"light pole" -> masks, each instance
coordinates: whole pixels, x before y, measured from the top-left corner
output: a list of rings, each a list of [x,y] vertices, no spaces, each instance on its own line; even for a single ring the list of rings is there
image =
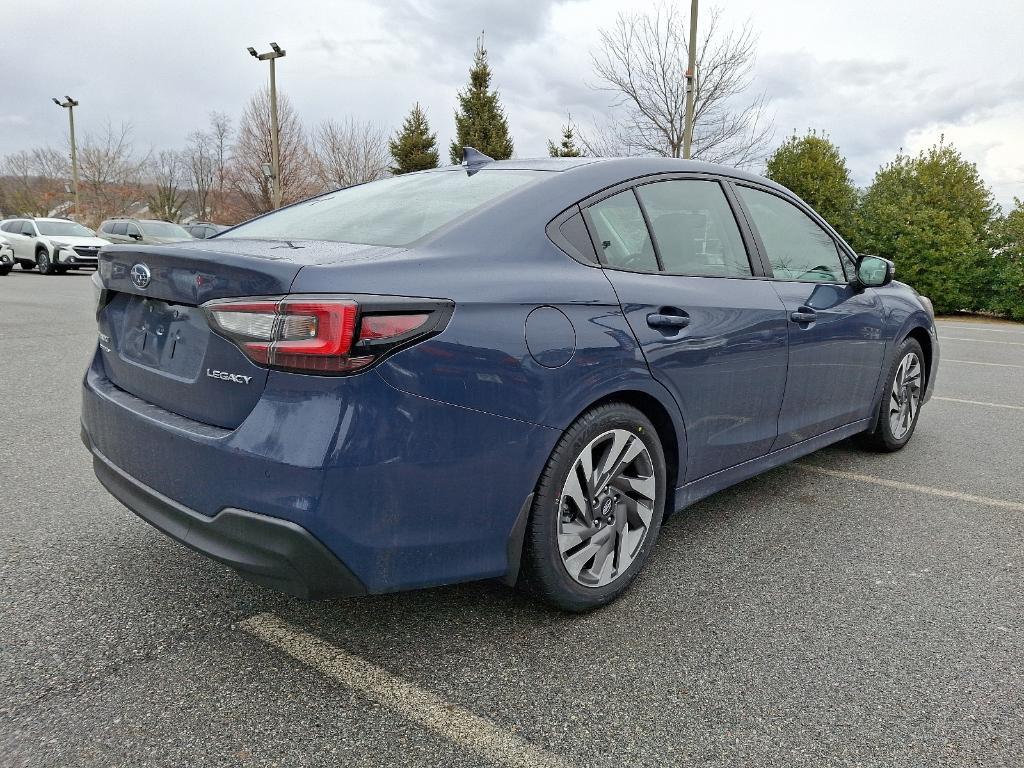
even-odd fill
[[[69,119],[72,174],[73,187],[76,221],[81,219],[79,196],[79,188],[76,144],[73,111],[75,107],[80,103],[69,96],[66,96],[64,103],[55,97],[51,100],[60,107],[68,109]]]
[[[698,0],[691,0],[691,7],[689,23],[688,58],[688,67],[686,71],[686,95],[683,158],[687,159],[691,158],[691,148],[693,136],[694,120],[694,106],[695,90]]]
[[[280,48],[276,42],[271,42],[270,45],[272,50],[261,54],[252,47],[248,47],[248,52],[256,59],[262,61],[269,61],[270,69],[270,98],[271,120],[272,178],[272,204],[275,209],[280,207],[282,195],[280,173],[280,153],[276,85],[275,59],[286,56],[286,51]]]

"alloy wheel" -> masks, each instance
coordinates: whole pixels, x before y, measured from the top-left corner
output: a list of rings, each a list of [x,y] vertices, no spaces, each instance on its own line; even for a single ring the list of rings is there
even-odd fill
[[[920,359],[915,352],[909,352],[901,361],[896,371],[890,392],[889,419],[890,430],[895,441],[902,440],[911,430],[919,408],[921,394],[922,368]]]
[[[656,506],[657,484],[652,459],[647,447],[639,437],[624,429],[611,429],[594,438],[577,457],[565,481],[559,498],[558,547],[564,568],[574,581],[586,587],[603,587],[623,575],[640,551],[649,531]]]

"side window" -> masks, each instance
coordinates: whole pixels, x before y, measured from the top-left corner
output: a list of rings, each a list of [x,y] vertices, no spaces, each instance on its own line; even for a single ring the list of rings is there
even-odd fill
[[[637,192],[645,209],[656,239],[664,270],[669,273],[699,276],[745,277],[753,274],[738,226],[721,186],[716,181],[702,180],[669,180],[638,186]]]
[[[111,231],[112,234],[119,235],[127,235],[127,224],[124,222],[118,222],[113,224]]]
[[[36,237],[36,233],[33,223],[28,221],[23,221],[22,227],[21,234],[32,237]]]
[[[111,232],[113,226],[112,222],[104,221],[101,226],[100,229],[101,232]]]
[[[579,257],[593,263],[597,262],[596,254],[581,213],[577,212],[562,223],[559,227],[559,234],[577,253]],[[216,234],[216,229],[212,227],[205,227],[205,233],[199,236],[207,238]]]
[[[626,190],[600,201],[587,209],[593,226],[601,262],[609,266],[635,271],[658,272],[659,268],[652,242],[641,210],[632,190]]]
[[[136,235],[141,236],[141,231],[137,224],[130,222],[126,226],[126,234],[130,236],[134,236]]]
[[[737,186],[738,192],[748,207],[765,248],[775,277],[783,280],[829,282],[846,282],[844,273],[835,243],[823,229],[795,205],[775,195],[744,186]]]
[[[8,221],[0,225],[0,231],[13,232],[15,231],[15,225],[18,223],[14,221]]]

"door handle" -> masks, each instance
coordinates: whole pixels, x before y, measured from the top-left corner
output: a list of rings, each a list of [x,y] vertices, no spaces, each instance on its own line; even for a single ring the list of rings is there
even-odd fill
[[[651,328],[668,329],[682,329],[689,325],[690,321],[689,315],[681,314],[652,313],[647,315],[647,323]]]
[[[807,308],[802,308],[802,309],[791,312],[790,317],[791,320],[798,323],[813,323],[816,319],[816,312]]]

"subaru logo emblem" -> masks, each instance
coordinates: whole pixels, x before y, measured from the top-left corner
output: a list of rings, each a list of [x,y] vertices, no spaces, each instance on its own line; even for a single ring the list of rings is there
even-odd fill
[[[131,267],[130,274],[130,279],[134,286],[140,289],[144,289],[149,285],[151,278],[151,274],[150,270],[145,264],[137,263]]]

